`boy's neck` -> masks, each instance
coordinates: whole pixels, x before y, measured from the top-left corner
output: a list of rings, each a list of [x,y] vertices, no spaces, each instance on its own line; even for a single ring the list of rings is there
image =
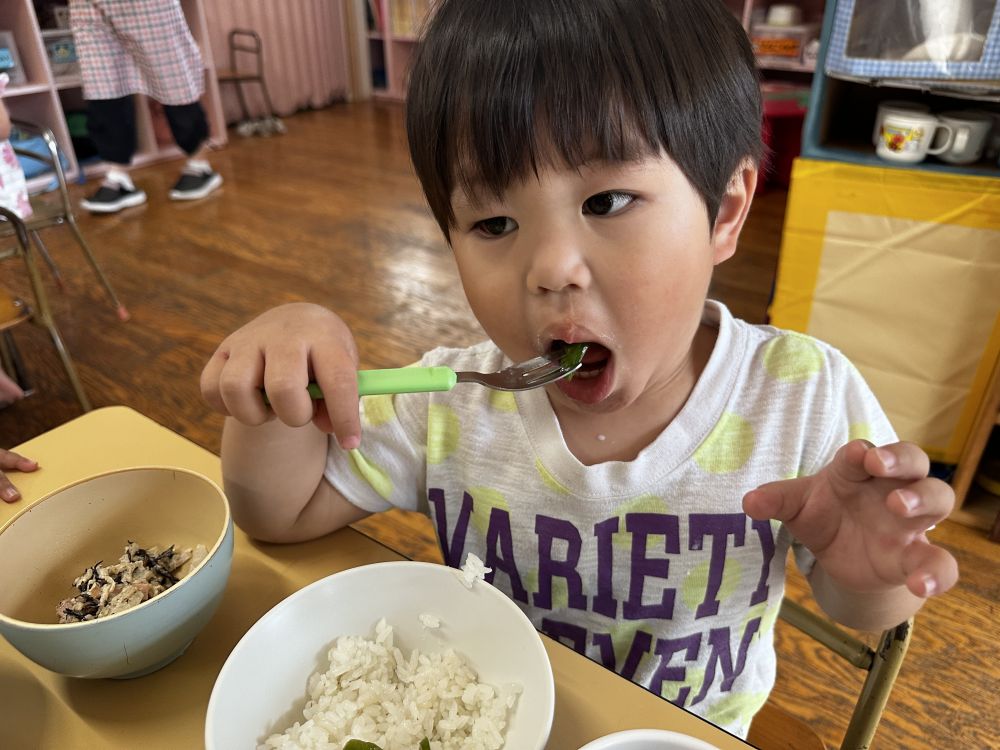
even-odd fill
[[[584,465],[594,465],[611,461],[632,461],[660,435],[683,408],[708,362],[714,347],[718,332],[716,328],[703,324],[698,327],[686,361],[672,380],[668,389],[645,394],[624,409],[608,414],[581,413],[567,409],[554,408],[565,441],[571,453]]]

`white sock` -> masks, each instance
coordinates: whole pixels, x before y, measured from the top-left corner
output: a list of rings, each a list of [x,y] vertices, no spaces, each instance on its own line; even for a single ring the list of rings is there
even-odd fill
[[[207,174],[213,171],[210,163],[206,160],[189,158],[186,163],[185,170],[199,174]]]
[[[114,167],[111,167],[105,175],[104,182],[111,186],[119,186],[127,190],[131,191],[135,190],[135,186],[127,172]]]

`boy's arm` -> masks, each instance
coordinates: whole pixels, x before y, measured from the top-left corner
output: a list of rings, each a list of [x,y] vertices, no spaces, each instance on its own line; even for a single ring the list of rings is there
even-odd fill
[[[227,417],[222,440],[222,458],[224,482],[235,522],[252,537],[267,542],[295,542],[320,537],[370,514],[343,499],[323,477],[330,437],[310,423],[302,427],[291,427],[276,420],[257,426],[248,426]]]

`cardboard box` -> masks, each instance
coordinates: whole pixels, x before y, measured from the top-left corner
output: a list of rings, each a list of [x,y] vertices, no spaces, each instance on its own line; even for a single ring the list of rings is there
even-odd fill
[[[773,325],[811,334],[836,346],[850,358],[868,381],[901,438],[918,443],[936,462],[957,463],[988,384],[990,373],[1000,354],[1000,179],[907,169],[873,167],[798,158],[794,164],[771,316]]]
[[[56,31],[48,30],[43,33],[45,49],[53,76],[57,78],[64,78],[80,75],[80,68],[73,35],[70,31]]]
[[[0,29],[0,73],[7,73],[10,78],[10,85],[15,86],[27,83],[27,77],[20,60],[13,32]]]

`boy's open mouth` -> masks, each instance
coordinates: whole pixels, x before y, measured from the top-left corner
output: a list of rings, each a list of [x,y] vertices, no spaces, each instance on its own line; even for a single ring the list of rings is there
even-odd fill
[[[587,346],[580,369],[555,384],[566,396],[581,403],[594,404],[606,398],[611,389],[613,368],[613,353],[601,343],[581,341],[576,342]],[[566,341],[556,340],[552,342],[552,350],[558,350],[568,345]]]

